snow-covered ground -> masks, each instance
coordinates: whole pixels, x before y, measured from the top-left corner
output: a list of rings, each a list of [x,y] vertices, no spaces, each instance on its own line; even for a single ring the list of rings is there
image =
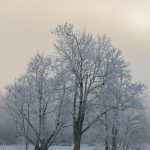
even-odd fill
[[[0,148],[0,150],[25,150],[25,147],[22,145],[6,145],[8,146],[4,145],[1,145]],[[105,149],[100,146],[99,145],[95,146],[81,145],[81,150],[103,150]],[[73,148],[73,146],[53,146],[48,149],[50,150],[72,150]],[[145,148],[139,150],[150,150],[150,145],[146,145]],[[29,146],[29,150],[34,150],[33,147],[34,146]]]
[[[22,145],[1,145],[0,148],[0,150],[25,150],[25,147]],[[48,149],[50,150],[72,150],[73,148],[73,146],[53,146]],[[103,150],[98,147],[100,146],[95,146],[81,145],[81,150]],[[34,146],[29,146],[29,150],[34,150],[33,147]]]

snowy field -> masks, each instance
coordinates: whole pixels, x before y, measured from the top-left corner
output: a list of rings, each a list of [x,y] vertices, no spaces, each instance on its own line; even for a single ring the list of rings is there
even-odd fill
[[[0,148],[0,150],[25,150],[24,146],[20,145],[21,146],[16,145],[18,146],[14,145],[8,145],[10,146],[1,145]],[[48,149],[50,150],[72,150],[73,148],[73,146],[53,146]],[[100,149],[99,146],[95,146],[81,145],[81,150],[102,150],[104,149]],[[33,150],[35,149],[31,146],[29,146],[29,150]]]
[[[20,145],[21,146],[17,145],[8,145],[10,146],[1,145],[0,148],[0,150],[25,150],[24,146]],[[95,146],[81,145],[81,150],[103,150],[105,149],[100,146],[99,145]],[[73,146],[52,146],[52,147],[48,149],[50,150],[72,150],[73,148]],[[150,150],[150,145],[146,145],[148,146],[145,146],[145,148],[139,150]],[[29,146],[29,150],[34,150],[33,146]]]

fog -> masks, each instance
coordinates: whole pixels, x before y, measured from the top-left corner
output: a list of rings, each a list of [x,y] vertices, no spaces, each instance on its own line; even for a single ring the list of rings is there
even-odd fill
[[[0,0],[0,70],[0,91],[5,94],[5,86],[12,83],[15,79],[25,72],[28,62],[32,56],[34,56],[37,51],[50,55],[55,55],[55,50],[53,46],[55,39],[51,32],[57,24],[63,24],[67,22],[74,24],[75,28],[81,30],[86,30],[95,34],[96,35],[101,35],[105,34],[112,39],[112,43],[121,50],[127,62],[129,61],[134,81],[141,82],[147,86],[147,94],[145,104],[148,117],[150,115],[150,103],[149,98],[150,94],[149,90],[150,82],[149,78],[150,74],[149,63],[150,65],[150,41],[149,43],[150,35],[150,1],[146,0],[98,0],[43,0],[45,1],[37,0],[15,0],[11,1],[7,0]],[[0,115],[4,118],[1,123],[4,128],[6,119],[5,120],[3,113],[3,104],[1,101],[1,108]]]

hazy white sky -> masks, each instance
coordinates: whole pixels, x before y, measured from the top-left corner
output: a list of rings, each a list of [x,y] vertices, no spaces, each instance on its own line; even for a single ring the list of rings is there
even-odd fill
[[[131,61],[131,66],[133,73],[135,79],[144,83],[148,86],[150,86],[150,66],[149,68],[150,60],[150,0],[0,0],[0,90],[3,90],[5,85],[9,84],[17,77],[24,72],[27,62],[37,51],[43,51],[48,54],[53,53],[53,48],[52,43],[54,42],[54,38],[51,34],[51,30],[58,24],[62,24],[66,22],[73,23],[77,29],[82,29],[86,28],[87,30],[96,34],[107,34],[112,40],[115,45],[121,49],[127,61]]]

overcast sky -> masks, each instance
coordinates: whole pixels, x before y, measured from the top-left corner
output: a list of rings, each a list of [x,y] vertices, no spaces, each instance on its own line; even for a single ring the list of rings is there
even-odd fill
[[[122,50],[124,57],[125,55],[126,60],[130,62],[134,78],[136,81],[140,81],[144,83],[148,86],[150,86],[150,0],[0,0],[0,90],[3,91],[5,86],[13,82],[14,78],[25,72],[26,65],[30,58],[32,56],[38,51],[43,51],[47,54],[52,54],[54,51],[52,44],[54,42],[54,38],[51,34],[51,30],[58,24],[62,24],[66,22],[73,23],[77,29],[84,29],[95,34],[105,34],[111,38],[114,45]]]

